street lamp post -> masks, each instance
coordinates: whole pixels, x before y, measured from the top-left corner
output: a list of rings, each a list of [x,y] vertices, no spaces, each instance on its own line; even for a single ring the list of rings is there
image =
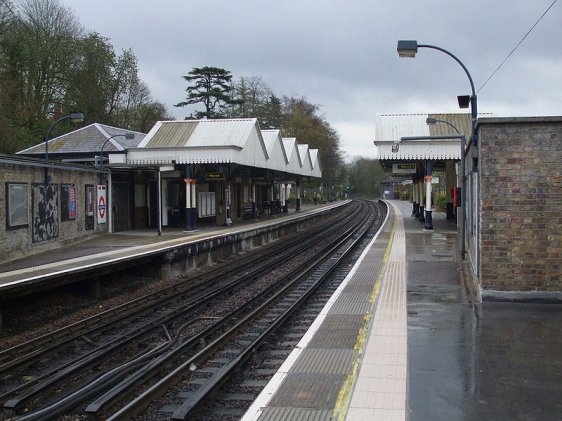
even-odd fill
[[[477,172],[478,164],[477,143],[478,141],[476,129],[477,115],[477,96],[472,78],[468,70],[461,60],[457,58],[454,54],[444,49],[437,46],[425,44],[419,44],[414,40],[399,40],[397,46],[397,51],[400,57],[414,58],[417,52],[418,48],[428,48],[440,51],[452,57],[464,70],[469,80],[472,93],[470,97],[471,118],[472,122],[471,145],[474,147],[472,155],[473,159],[473,171]]]
[[[48,143],[50,135],[51,130],[61,121],[66,119],[70,119],[74,123],[78,123],[83,121],[84,117],[83,113],[72,113],[62,117],[55,121],[49,128],[46,134],[45,139],[45,160],[47,165],[49,162],[49,158]],[[44,183],[46,187],[49,184],[48,173],[48,164],[45,168],[45,178]]]
[[[102,145],[99,156],[99,173],[100,184],[102,184],[103,180],[103,151],[106,144],[112,139],[116,137],[122,136],[129,140],[134,138],[135,137],[134,133],[133,133],[127,132],[129,133],[120,134],[116,134],[109,137]]]
[[[467,206],[465,198],[466,194],[466,188],[465,169],[466,163],[465,159],[466,137],[464,134],[461,134],[457,127],[451,123],[447,121],[429,117],[425,120],[428,125],[433,125],[437,123],[443,123],[448,125],[454,129],[457,134],[461,137],[461,207],[461,257],[464,261],[466,251],[465,247],[466,233],[466,228],[465,224],[466,218],[466,206]]]

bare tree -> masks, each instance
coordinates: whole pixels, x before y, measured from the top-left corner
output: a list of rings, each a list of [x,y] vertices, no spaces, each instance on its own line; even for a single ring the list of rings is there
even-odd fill
[[[21,4],[16,36],[21,49],[19,74],[22,98],[29,124],[38,119],[47,118],[61,112],[60,107],[64,97],[68,83],[68,72],[73,61],[76,41],[82,32],[78,19],[70,9],[64,7],[59,0],[26,0]]]

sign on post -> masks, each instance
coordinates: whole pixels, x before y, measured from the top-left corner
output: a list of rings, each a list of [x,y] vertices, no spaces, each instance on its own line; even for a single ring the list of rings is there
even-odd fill
[[[395,174],[415,174],[416,172],[416,164],[414,163],[394,163],[396,164],[392,164],[393,168],[392,173]]]
[[[97,218],[98,224],[106,223],[107,217],[107,212],[106,189],[106,185],[98,185],[97,188]]]

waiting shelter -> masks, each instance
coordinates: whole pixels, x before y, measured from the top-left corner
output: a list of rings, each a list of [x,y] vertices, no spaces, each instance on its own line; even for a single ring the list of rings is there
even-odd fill
[[[374,143],[378,150],[378,159],[385,170],[392,173],[393,178],[403,179],[406,184],[412,184],[412,214],[424,222],[424,229],[433,229],[432,220],[433,203],[432,199],[434,175],[437,170],[445,176],[446,205],[447,219],[455,218],[455,209],[460,206],[460,188],[462,181],[457,178],[461,171],[460,167],[456,169],[455,164],[460,163],[465,139],[469,137],[471,129],[470,114],[398,114],[396,115],[378,115],[376,122],[376,133]]]

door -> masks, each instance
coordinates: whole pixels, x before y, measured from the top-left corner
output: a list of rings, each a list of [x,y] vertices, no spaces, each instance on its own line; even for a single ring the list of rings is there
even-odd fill
[[[115,232],[131,230],[131,226],[129,192],[129,183],[125,182],[114,182],[112,185],[112,211],[113,231]]]

